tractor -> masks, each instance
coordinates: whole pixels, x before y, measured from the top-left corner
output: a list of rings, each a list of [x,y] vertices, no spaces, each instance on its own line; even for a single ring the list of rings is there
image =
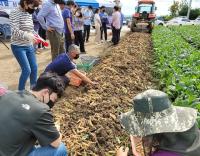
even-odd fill
[[[155,11],[157,8],[155,6],[155,1],[153,0],[139,0],[138,3],[137,7],[135,9],[135,14],[133,15],[131,24],[130,28],[132,32],[147,32],[151,33],[151,32],[153,28],[153,24],[156,17],[155,12]]]

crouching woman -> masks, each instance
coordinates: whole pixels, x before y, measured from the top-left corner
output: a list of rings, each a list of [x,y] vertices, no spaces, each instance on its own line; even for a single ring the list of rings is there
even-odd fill
[[[195,109],[183,107],[173,106],[170,101],[167,95],[161,91],[153,90],[148,90],[138,95],[133,99],[133,109],[129,112],[125,113],[120,116],[120,120],[122,125],[131,135],[131,142],[133,155],[140,156],[141,154],[136,151],[136,145],[138,140],[142,140],[143,148],[145,156],[196,156],[200,155],[200,132],[196,123],[197,113]],[[117,153],[117,156],[125,156],[129,153],[127,148],[124,152],[122,148],[120,148]]]

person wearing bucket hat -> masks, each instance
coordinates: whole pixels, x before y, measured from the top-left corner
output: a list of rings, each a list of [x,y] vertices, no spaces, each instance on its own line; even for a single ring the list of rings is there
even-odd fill
[[[55,124],[53,118],[50,108],[53,107],[58,97],[62,95],[64,91],[64,85],[60,79],[56,74],[52,73],[43,73],[39,78],[32,91],[11,91],[6,89],[0,85],[0,155],[3,156],[67,156],[67,150],[65,146],[61,141],[62,137]],[[41,147],[34,147],[37,140],[40,146]]]
[[[141,138],[143,145],[145,156],[200,156],[200,132],[198,128],[196,120],[197,118],[197,110],[190,108],[175,106],[172,105],[166,93],[156,90],[150,89],[139,94],[134,97],[133,102],[133,107],[131,111],[124,113],[120,115],[120,120],[122,127],[131,134],[132,151],[134,155],[140,155],[136,152],[136,148],[132,145],[136,143],[134,143],[134,139],[139,139]],[[127,154],[120,150],[116,156],[122,156]],[[151,149],[155,149],[153,153]],[[119,154],[120,152],[123,154]]]

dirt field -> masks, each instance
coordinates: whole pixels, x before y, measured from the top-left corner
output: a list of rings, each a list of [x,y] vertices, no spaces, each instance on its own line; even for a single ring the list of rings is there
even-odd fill
[[[11,51],[11,48],[9,51],[0,41],[0,83],[5,85],[6,86],[10,89],[13,90],[17,89],[19,76],[20,76],[21,70],[18,64]],[[98,56],[102,54],[103,52],[109,45],[108,43],[104,43],[100,45],[96,45],[94,42],[94,30],[92,30],[91,33],[90,42],[86,44],[86,50],[88,55]],[[38,66],[39,70],[38,72],[41,73],[49,62],[51,61],[50,49],[49,47],[45,50],[43,50],[41,54],[37,55]],[[124,27],[122,32],[122,36],[128,31],[127,27]],[[5,44],[9,47],[10,47],[10,43],[8,42]],[[110,34],[108,37],[108,40],[112,39],[111,38]],[[29,81],[27,84],[27,89],[29,89],[28,85]],[[109,34],[111,30],[108,30],[108,32]]]
[[[132,104],[132,98],[137,94],[149,88],[154,88],[153,78],[151,75],[152,54],[150,34],[136,33],[131,33],[126,35],[119,45],[108,49],[107,51],[107,55],[101,58],[101,63],[97,66],[89,73],[89,77],[99,83],[98,85],[81,87],[79,89],[70,87],[66,91],[65,97],[59,101],[54,109],[54,113],[56,117],[56,121],[60,123],[63,136],[63,140],[66,144],[69,150],[69,156],[114,156],[116,148],[123,145],[130,146],[130,142],[128,138],[128,134],[123,130],[119,123],[118,116],[121,112],[124,112],[131,108]],[[141,150],[141,146],[138,146],[138,150]]]
[[[53,110],[56,122],[60,124],[61,132],[63,135],[63,141],[66,145],[70,156],[114,156],[116,148],[122,145],[125,146],[130,146],[129,142],[128,135],[122,128],[119,123],[118,116],[121,112],[124,112],[130,109],[132,105],[132,98],[137,94],[149,88],[155,88],[151,74],[152,55],[151,38],[149,34],[137,33],[126,33],[130,30],[124,27],[122,35],[125,35],[118,46],[110,47],[110,43],[105,43],[99,46],[95,45],[93,41],[94,37],[94,33],[91,37],[90,43],[86,45],[86,50],[88,55],[101,56],[100,64],[95,67],[88,75],[93,80],[99,83],[97,86],[83,86],[78,88],[72,87],[68,87],[63,98],[59,100]],[[10,50],[7,50],[1,43],[0,47],[1,51],[0,56],[0,83],[3,83],[9,87],[9,89],[17,89],[18,82],[18,78],[20,74],[20,69]],[[50,50],[48,49],[37,55],[39,70],[39,74],[43,71],[45,67],[50,61]],[[142,150],[140,145],[137,150]]]

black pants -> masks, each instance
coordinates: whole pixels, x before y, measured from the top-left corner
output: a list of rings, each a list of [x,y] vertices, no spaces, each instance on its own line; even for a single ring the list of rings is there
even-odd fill
[[[74,31],[75,39],[74,43],[78,46],[80,46],[80,50],[81,52],[85,52],[84,43],[82,30],[78,30],[80,31]]]
[[[84,41],[88,42],[90,34],[90,25],[84,25]]]
[[[73,41],[71,37],[71,34],[67,33],[69,34],[65,34],[65,49],[67,53],[68,51],[69,46],[73,43]]]
[[[107,28],[106,23],[102,23],[101,32],[101,41],[103,38],[103,32],[104,34],[105,39],[107,42]]]
[[[114,45],[117,45],[119,43],[120,35],[120,29],[116,29],[115,27],[112,27],[112,41]]]
[[[40,27],[38,32],[40,37],[44,39],[45,41],[46,39],[46,30],[41,27]],[[38,46],[38,48],[43,48],[44,47],[43,43],[39,43]]]
[[[122,27],[120,27],[119,38],[119,42],[121,38],[121,33]]]

